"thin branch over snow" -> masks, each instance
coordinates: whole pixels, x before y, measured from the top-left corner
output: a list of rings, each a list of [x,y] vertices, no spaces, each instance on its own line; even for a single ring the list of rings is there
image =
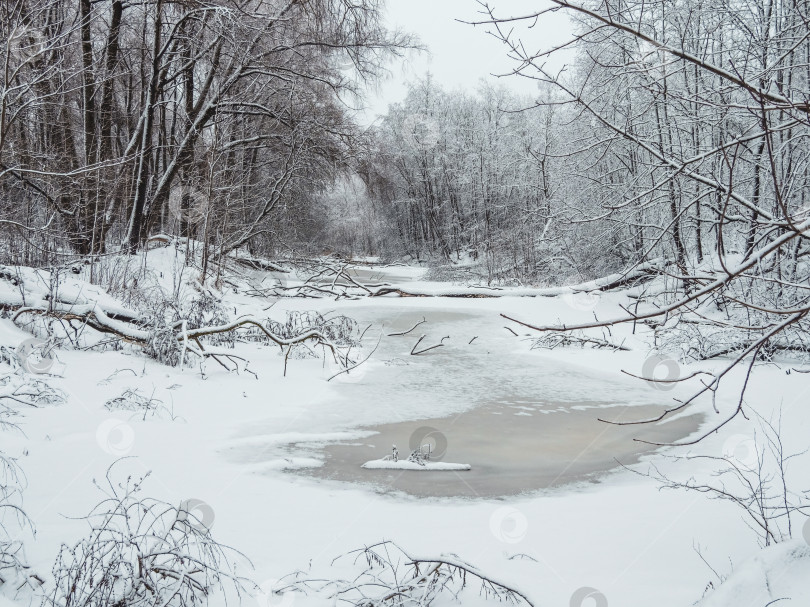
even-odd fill
[[[412,555],[392,541],[384,541],[348,553],[332,561],[351,559],[355,566],[360,560],[365,563],[361,572],[353,579],[317,579],[300,572],[287,577],[288,581],[278,583],[273,593],[283,595],[295,592],[314,594],[323,599],[355,607],[429,607],[442,600],[460,601],[471,580],[479,583],[478,593],[485,598],[508,604],[534,606],[527,592],[511,584],[492,576],[454,554],[443,554],[436,556]]]

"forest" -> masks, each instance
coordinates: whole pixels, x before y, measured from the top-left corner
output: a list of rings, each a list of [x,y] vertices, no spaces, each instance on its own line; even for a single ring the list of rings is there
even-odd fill
[[[497,42],[511,70],[462,89],[425,72],[407,82],[406,94],[376,117],[366,112],[375,88],[396,77],[397,63],[430,51],[429,44],[387,19],[387,6],[403,0],[2,0],[0,15],[0,607],[38,602],[56,607],[189,607],[250,597],[262,604],[383,606],[570,602],[571,607],[650,605],[644,583],[678,589],[660,605],[766,607],[784,599],[804,600],[810,551],[806,394],[810,360],[810,4],[803,0],[530,0],[464,0],[476,14],[453,19]],[[565,529],[580,526],[619,549],[613,569],[594,555],[582,562]],[[562,43],[542,34],[543,25],[563,16],[570,29]],[[643,502],[660,517],[626,534]],[[372,445],[388,455],[363,463],[349,445]],[[745,526],[709,528],[708,520],[731,520],[716,504],[726,505]],[[151,474],[165,490],[165,501],[140,492]],[[369,499],[378,508],[359,529],[355,514]],[[742,546],[739,529],[753,532],[757,551]],[[567,524],[549,528],[546,507]],[[443,482],[412,481],[424,469]],[[658,489],[688,496],[665,502]],[[223,536],[211,536],[215,509]],[[104,495],[87,501],[90,482]],[[440,461],[446,452],[472,463]],[[57,488],[55,478],[85,483]],[[558,420],[563,409],[579,430]],[[530,82],[531,95],[509,85]],[[713,555],[701,543],[714,537]]]
[[[478,260],[488,281],[559,281],[571,277],[588,278],[660,256],[688,272],[706,259],[747,258],[800,223],[807,209],[807,7],[797,2],[640,3],[620,1],[593,8],[570,6],[577,25],[573,63],[558,75],[545,72],[544,59],[563,48],[529,54],[495,12],[486,17],[515,61],[517,75],[537,81],[538,95],[532,100],[488,84],[469,92],[444,90],[428,76],[412,84],[407,97],[370,129],[358,124],[353,114],[364,83],[383,76],[390,57],[420,46],[417,39],[384,29],[379,2],[116,2],[12,1],[2,6],[4,49],[0,143],[5,261],[50,264],[58,251],[79,257],[121,250],[134,252],[156,234],[195,236],[216,256],[243,248],[270,256],[328,248],[339,254],[424,258],[440,263],[467,258]],[[779,252],[777,265],[789,281],[803,252],[801,237]],[[350,225],[330,212],[348,182],[357,201]]]

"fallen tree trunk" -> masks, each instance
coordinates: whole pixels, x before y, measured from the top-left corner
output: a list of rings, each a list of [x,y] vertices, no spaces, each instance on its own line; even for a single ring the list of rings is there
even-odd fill
[[[599,290],[603,291],[619,288],[638,280],[659,274],[667,264],[663,259],[658,259],[636,266],[624,272],[614,274],[590,281],[568,286],[541,288],[519,287],[460,287],[456,286],[421,288],[417,285],[412,286],[400,285],[389,285],[370,290],[369,296],[374,297],[393,295],[404,297],[442,297],[465,298],[524,297],[552,297]]]
[[[247,317],[223,325],[188,329],[178,335],[178,342],[185,338],[197,341],[200,337],[233,331],[241,327],[250,326],[258,328],[269,339],[281,347],[294,345],[312,339],[316,340],[318,344],[326,346],[337,356],[337,348],[321,332],[311,329],[293,337],[287,338],[277,335],[268,330],[258,319]]]
[[[133,343],[146,344],[149,338],[150,332],[131,326],[128,322],[114,319],[97,303],[77,305],[54,302],[50,307],[40,306],[27,306],[19,307],[13,315],[11,320],[16,323],[19,317],[27,313],[47,316],[63,320],[77,320],[85,323],[92,328],[100,332],[114,335],[128,342]]]
[[[213,358],[228,370],[228,368],[218,357],[241,358],[233,353],[205,347],[201,341],[202,337],[234,331],[246,327],[256,327],[271,341],[279,346],[283,352],[286,346],[285,367],[292,346],[311,340],[330,350],[333,356],[342,366],[347,367],[350,362],[347,355],[342,355],[340,349],[318,330],[311,329],[291,337],[280,336],[267,329],[259,319],[248,317],[221,325],[188,329],[184,320],[175,323],[170,329],[178,331],[174,337],[182,347],[181,363],[186,351],[193,353],[202,358]],[[101,333],[112,335],[120,340],[147,348],[155,335],[153,331],[133,326],[126,322],[113,319],[96,303],[69,306],[58,302],[49,308],[42,306],[27,306],[18,308],[11,319],[15,324],[20,317],[26,314],[40,315],[67,321],[78,321]],[[194,342],[195,346],[188,342]]]
[[[66,312],[76,310],[78,314],[84,314],[89,307],[97,307],[107,318],[127,322],[136,322],[140,318],[137,313],[124,307],[115,305],[105,304],[79,297],[69,297],[61,296],[54,300],[36,296],[36,294],[30,294],[25,298],[20,294],[5,294],[0,301],[0,309],[9,312],[13,312],[15,317],[21,310],[26,309],[30,311],[37,310],[52,310]]]
[[[229,255],[224,258],[249,268],[281,273],[289,273],[289,270],[288,270],[276,263],[269,260],[256,257],[252,257],[241,255]],[[219,257],[214,260],[218,261]]]

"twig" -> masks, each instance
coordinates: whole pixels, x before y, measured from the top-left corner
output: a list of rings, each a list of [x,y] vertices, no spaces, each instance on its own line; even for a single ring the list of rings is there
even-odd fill
[[[413,331],[415,328],[422,324],[427,322],[424,316],[423,319],[415,324],[415,325],[406,331],[402,332],[397,332],[388,334],[389,337],[406,335]]]
[[[410,353],[412,355],[418,355],[440,347],[444,346],[444,340],[449,339],[451,336],[446,336],[441,339],[440,343],[434,345],[418,351],[415,350],[426,336],[422,335],[413,347]]]

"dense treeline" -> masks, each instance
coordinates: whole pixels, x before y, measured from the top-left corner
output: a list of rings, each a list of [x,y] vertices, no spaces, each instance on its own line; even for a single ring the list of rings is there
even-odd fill
[[[567,9],[576,26],[576,38],[559,48],[527,52],[537,44],[520,39],[522,23],[545,18],[545,12],[519,19],[500,18],[509,6],[504,6],[487,21],[516,62],[517,73],[538,83],[537,99],[526,101],[485,86],[474,95],[447,93],[429,79],[413,85],[406,101],[392,109],[380,126],[364,177],[391,233],[383,246],[416,256],[484,258],[487,278],[554,279],[592,275],[660,256],[675,263],[683,274],[702,263],[732,255],[745,259],[807,217],[810,152],[807,103],[810,96],[810,8],[806,3],[784,0],[643,1],[607,0],[587,3],[555,2],[557,9]],[[807,239],[799,238],[778,252],[776,263],[782,279],[797,281],[798,260],[807,253]],[[546,62],[558,52],[565,52],[565,70],[546,68]]]
[[[485,21],[515,60],[520,74],[537,82],[570,118],[557,126],[570,143],[561,172],[554,174],[572,187],[564,204],[576,208],[578,225],[599,226],[604,235],[599,241],[607,252],[622,250],[629,266],[653,258],[663,258],[669,286],[638,295],[638,304],[619,321],[595,322],[564,329],[605,327],[617,322],[650,323],[658,343],[685,358],[731,357],[727,367],[672,411],[682,410],[702,394],[714,394],[728,371],[740,363],[784,354],[807,356],[810,307],[810,71],[810,4],[793,0],[657,0],[602,0],[591,2],[549,0],[548,8],[512,19],[491,11]],[[574,38],[560,47],[537,51],[521,40],[523,26],[546,18],[550,11],[562,11],[577,23]],[[551,71],[547,60],[561,48],[576,49],[576,62],[565,71]],[[745,406],[742,397],[732,418]]]
[[[602,238],[612,236],[605,224],[578,223],[584,215],[580,203],[594,209],[580,192],[584,186],[576,177],[585,161],[571,152],[576,145],[569,125],[577,118],[566,108],[518,96],[503,88],[482,83],[474,93],[445,91],[429,77],[413,85],[403,103],[394,105],[375,132],[374,151],[360,169],[379,223],[368,222],[378,234],[384,227],[387,238],[375,250],[414,257],[465,262],[479,268],[488,281],[533,280],[557,280],[561,277],[584,278],[626,263],[631,255],[623,246],[608,247]]]
[[[6,260],[35,264],[66,252],[82,255],[135,249],[154,233],[193,235],[216,254],[244,247],[264,255],[305,243],[330,250],[474,262],[489,281],[582,280],[657,257],[672,261],[684,276],[704,262],[749,258],[807,217],[810,155],[807,100],[810,96],[810,49],[808,5],[792,0],[756,0],[551,2],[571,15],[577,31],[570,44],[529,53],[517,20],[494,13],[485,21],[515,60],[518,75],[537,81],[536,99],[520,98],[500,87],[482,84],[475,92],[446,91],[429,77],[412,85],[407,97],[365,133],[354,124],[347,99],[382,72],[387,54],[412,45],[410,40],[381,26],[380,0],[268,0],[168,1],[13,0],[2,4],[3,70],[0,104],[0,190]],[[778,249],[773,264],[780,280],[799,282],[806,237]],[[566,69],[547,72],[547,58],[563,50]]]
[[[411,45],[407,37],[387,31],[380,23],[380,0],[225,0],[207,1],[145,0],[11,0],[0,5],[0,63],[0,195],[2,202],[3,257],[12,262],[37,263],[61,251],[84,255],[120,249],[134,251],[151,235],[163,232],[195,236],[219,254],[245,246],[261,249],[276,246],[279,208],[299,209],[333,182],[355,154],[357,132],[348,103],[364,81],[378,76],[387,54]]]
[[[786,232],[786,219],[801,220],[808,204],[808,118],[806,105],[810,88],[810,41],[807,35],[808,5],[790,0],[746,1],[717,0],[707,3],[683,2],[606,2],[592,15],[576,12],[583,35],[575,77],[566,80],[549,74],[534,61],[526,74],[554,88],[562,100],[573,102],[590,126],[581,143],[588,173],[580,178],[584,199],[597,203],[589,218],[603,211],[615,226],[614,243],[623,245],[636,258],[661,252],[685,270],[707,257],[717,258],[733,252],[747,258],[764,242]],[[798,238],[786,253],[794,259],[807,245]]]
[[[403,252],[415,257],[426,255],[448,259],[473,259],[485,266],[490,277],[496,279],[517,275],[534,276],[547,269],[547,260],[539,257],[544,230],[553,213],[554,187],[548,155],[555,146],[555,134],[548,126],[552,110],[520,112],[511,111],[525,102],[503,89],[482,84],[476,94],[460,92],[448,93],[428,78],[413,86],[404,102],[392,107],[375,134],[376,149],[362,169],[371,196],[383,210],[393,231],[391,242],[399,243]]]

